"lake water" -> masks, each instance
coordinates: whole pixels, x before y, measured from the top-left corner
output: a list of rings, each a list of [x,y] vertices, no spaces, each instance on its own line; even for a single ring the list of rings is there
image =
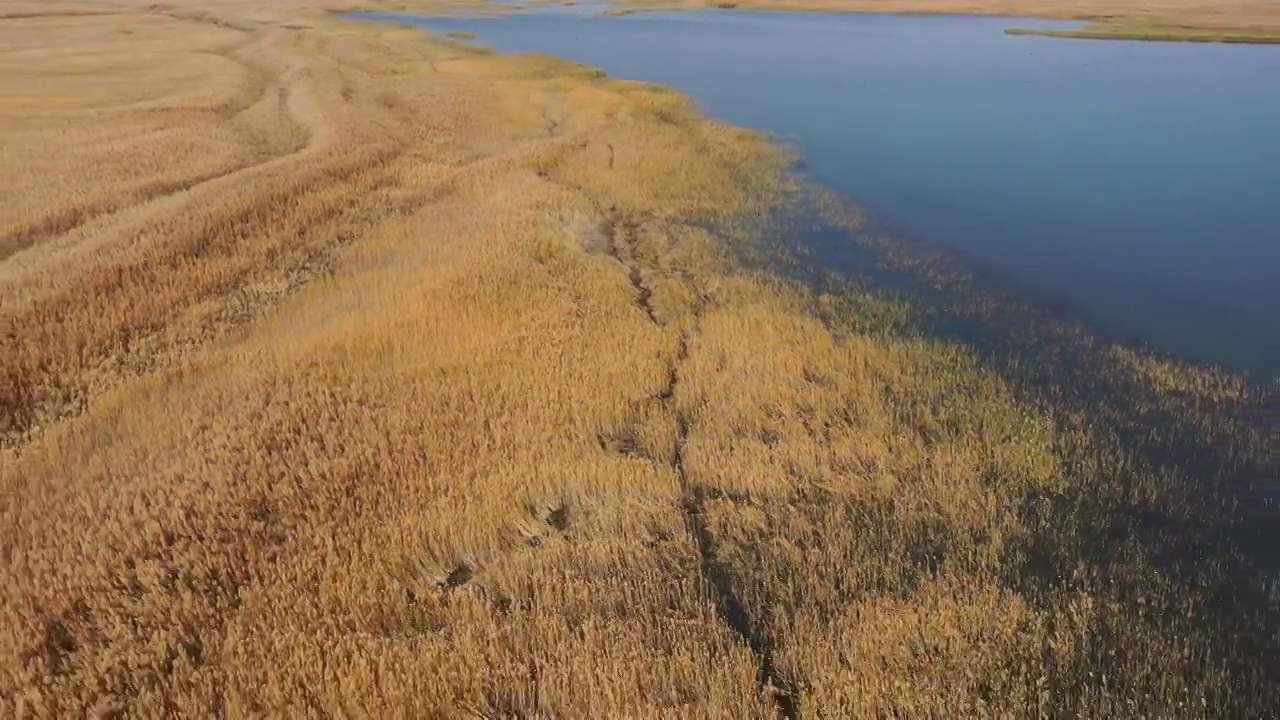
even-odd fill
[[[612,76],[661,83],[691,95],[714,118],[799,139],[810,176],[847,194],[899,232],[950,248],[1011,278],[1039,298],[1066,302],[1103,328],[1194,359],[1267,378],[1280,376],[1280,47],[1069,40],[1004,35],[1005,28],[1047,24],[1001,18],[792,14],[716,11],[607,17],[577,8],[513,13],[500,19],[426,18],[415,20],[438,32],[468,31],[501,52],[550,54],[602,68]]]

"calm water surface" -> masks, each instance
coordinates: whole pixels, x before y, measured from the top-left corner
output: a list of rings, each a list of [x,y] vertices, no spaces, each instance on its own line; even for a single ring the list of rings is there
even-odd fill
[[[1091,320],[1115,333],[1138,336],[1167,351],[1263,377],[1280,377],[1280,47],[1064,40],[1006,36],[1005,27],[1037,25],[1034,21],[960,17],[858,16],[729,12],[659,13],[609,18],[580,10],[526,12],[499,19],[414,19],[438,32],[469,31],[501,51],[550,54],[599,67],[616,77],[662,83],[689,94],[713,117],[798,139],[809,175],[850,195],[901,232],[958,250],[979,264],[1002,271],[1038,297],[1069,302]]]

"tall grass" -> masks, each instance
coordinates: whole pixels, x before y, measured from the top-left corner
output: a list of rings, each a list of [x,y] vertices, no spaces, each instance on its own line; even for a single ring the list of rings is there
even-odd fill
[[[0,715],[340,715],[462,717],[1269,716],[1276,708],[1274,617],[1254,598],[1263,564],[1245,542],[1262,521],[1194,489],[1197,473],[1223,489],[1241,468],[1264,472],[1268,424],[1235,406],[1241,382],[1107,345],[1087,375],[1055,374],[1053,388],[1105,376],[1112,399],[1093,415],[1082,394],[1030,392],[1031,356],[928,337],[926,310],[849,289],[818,292],[742,264],[726,247],[794,196],[783,154],[752,134],[705,121],[678,95],[550,59],[503,57],[415,34],[230,3],[211,9],[219,23],[160,9],[117,16],[47,16],[2,20],[6,47],[76,41],[108,90],[95,107],[68,109],[57,92],[33,93],[3,121],[25,131],[27,164],[5,164],[2,182],[28,197],[5,227],[34,227],[72,206],[98,208],[77,225],[49,225],[3,260],[5,448],[0,449]],[[129,178],[131,168],[167,168],[183,185],[151,194],[91,181],[73,143],[105,118],[146,138],[158,117],[197,144],[220,132],[232,162],[207,179],[179,144],[126,143],[100,177]],[[196,47],[229,61],[205,65],[220,101],[152,77],[153,106],[123,107],[136,42],[154,48],[156,67],[179,68]],[[80,69],[13,62],[13,76],[73,84]],[[1128,405],[1175,417],[1143,437]],[[977,300],[962,304],[971,322],[1008,316]],[[70,186],[104,199],[86,205]]]

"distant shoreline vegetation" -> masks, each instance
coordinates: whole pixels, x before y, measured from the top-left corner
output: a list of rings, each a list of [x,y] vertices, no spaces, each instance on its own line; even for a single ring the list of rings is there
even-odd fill
[[[1280,44],[1280,31],[1261,29],[1256,30],[1242,29],[1220,29],[1168,26],[1140,26],[1092,24],[1079,29],[1071,30],[1020,28],[1010,28],[1005,31],[1007,35],[1048,37],[1070,39],[1126,40],[1138,41],[1218,43],[1237,44]]]
[[[1139,7],[1126,8],[1127,15],[1117,12],[1104,18],[1041,0],[1026,0],[1019,4],[970,3],[952,6],[944,0],[932,2],[909,2],[905,0],[841,0],[703,0],[693,3],[664,0],[618,0],[620,4],[642,9],[671,11],[720,9],[727,10],[809,13],[1002,16],[1013,18],[1036,18],[1058,21],[1077,21],[1089,24],[1077,29],[1042,29],[1013,27],[1006,32],[1012,35],[1027,35],[1073,39],[1087,39],[1256,44],[1280,44],[1280,10],[1244,12],[1222,18],[1215,3],[1205,2],[1202,7],[1182,6],[1175,9],[1165,8],[1163,0],[1152,0]],[[607,10],[606,15],[632,14],[625,11]]]

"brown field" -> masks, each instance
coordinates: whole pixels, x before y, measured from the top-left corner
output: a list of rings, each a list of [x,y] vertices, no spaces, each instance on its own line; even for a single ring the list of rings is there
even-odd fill
[[[1095,408],[1053,388],[1094,383],[1051,372],[1042,396],[1023,383],[969,347],[908,332],[907,308],[850,290],[823,294],[740,263],[726,241],[795,194],[782,153],[751,133],[705,121],[679,95],[552,59],[500,57],[447,39],[329,19],[305,2],[0,3],[0,77],[4,78],[0,259],[0,580],[0,717],[490,717],[494,718],[1017,717],[1267,717],[1280,707],[1275,577],[1256,545],[1274,520],[1237,504],[1275,471],[1269,415],[1259,419],[1245,381],[1100,344],[1095,359],[1111,400]]]

